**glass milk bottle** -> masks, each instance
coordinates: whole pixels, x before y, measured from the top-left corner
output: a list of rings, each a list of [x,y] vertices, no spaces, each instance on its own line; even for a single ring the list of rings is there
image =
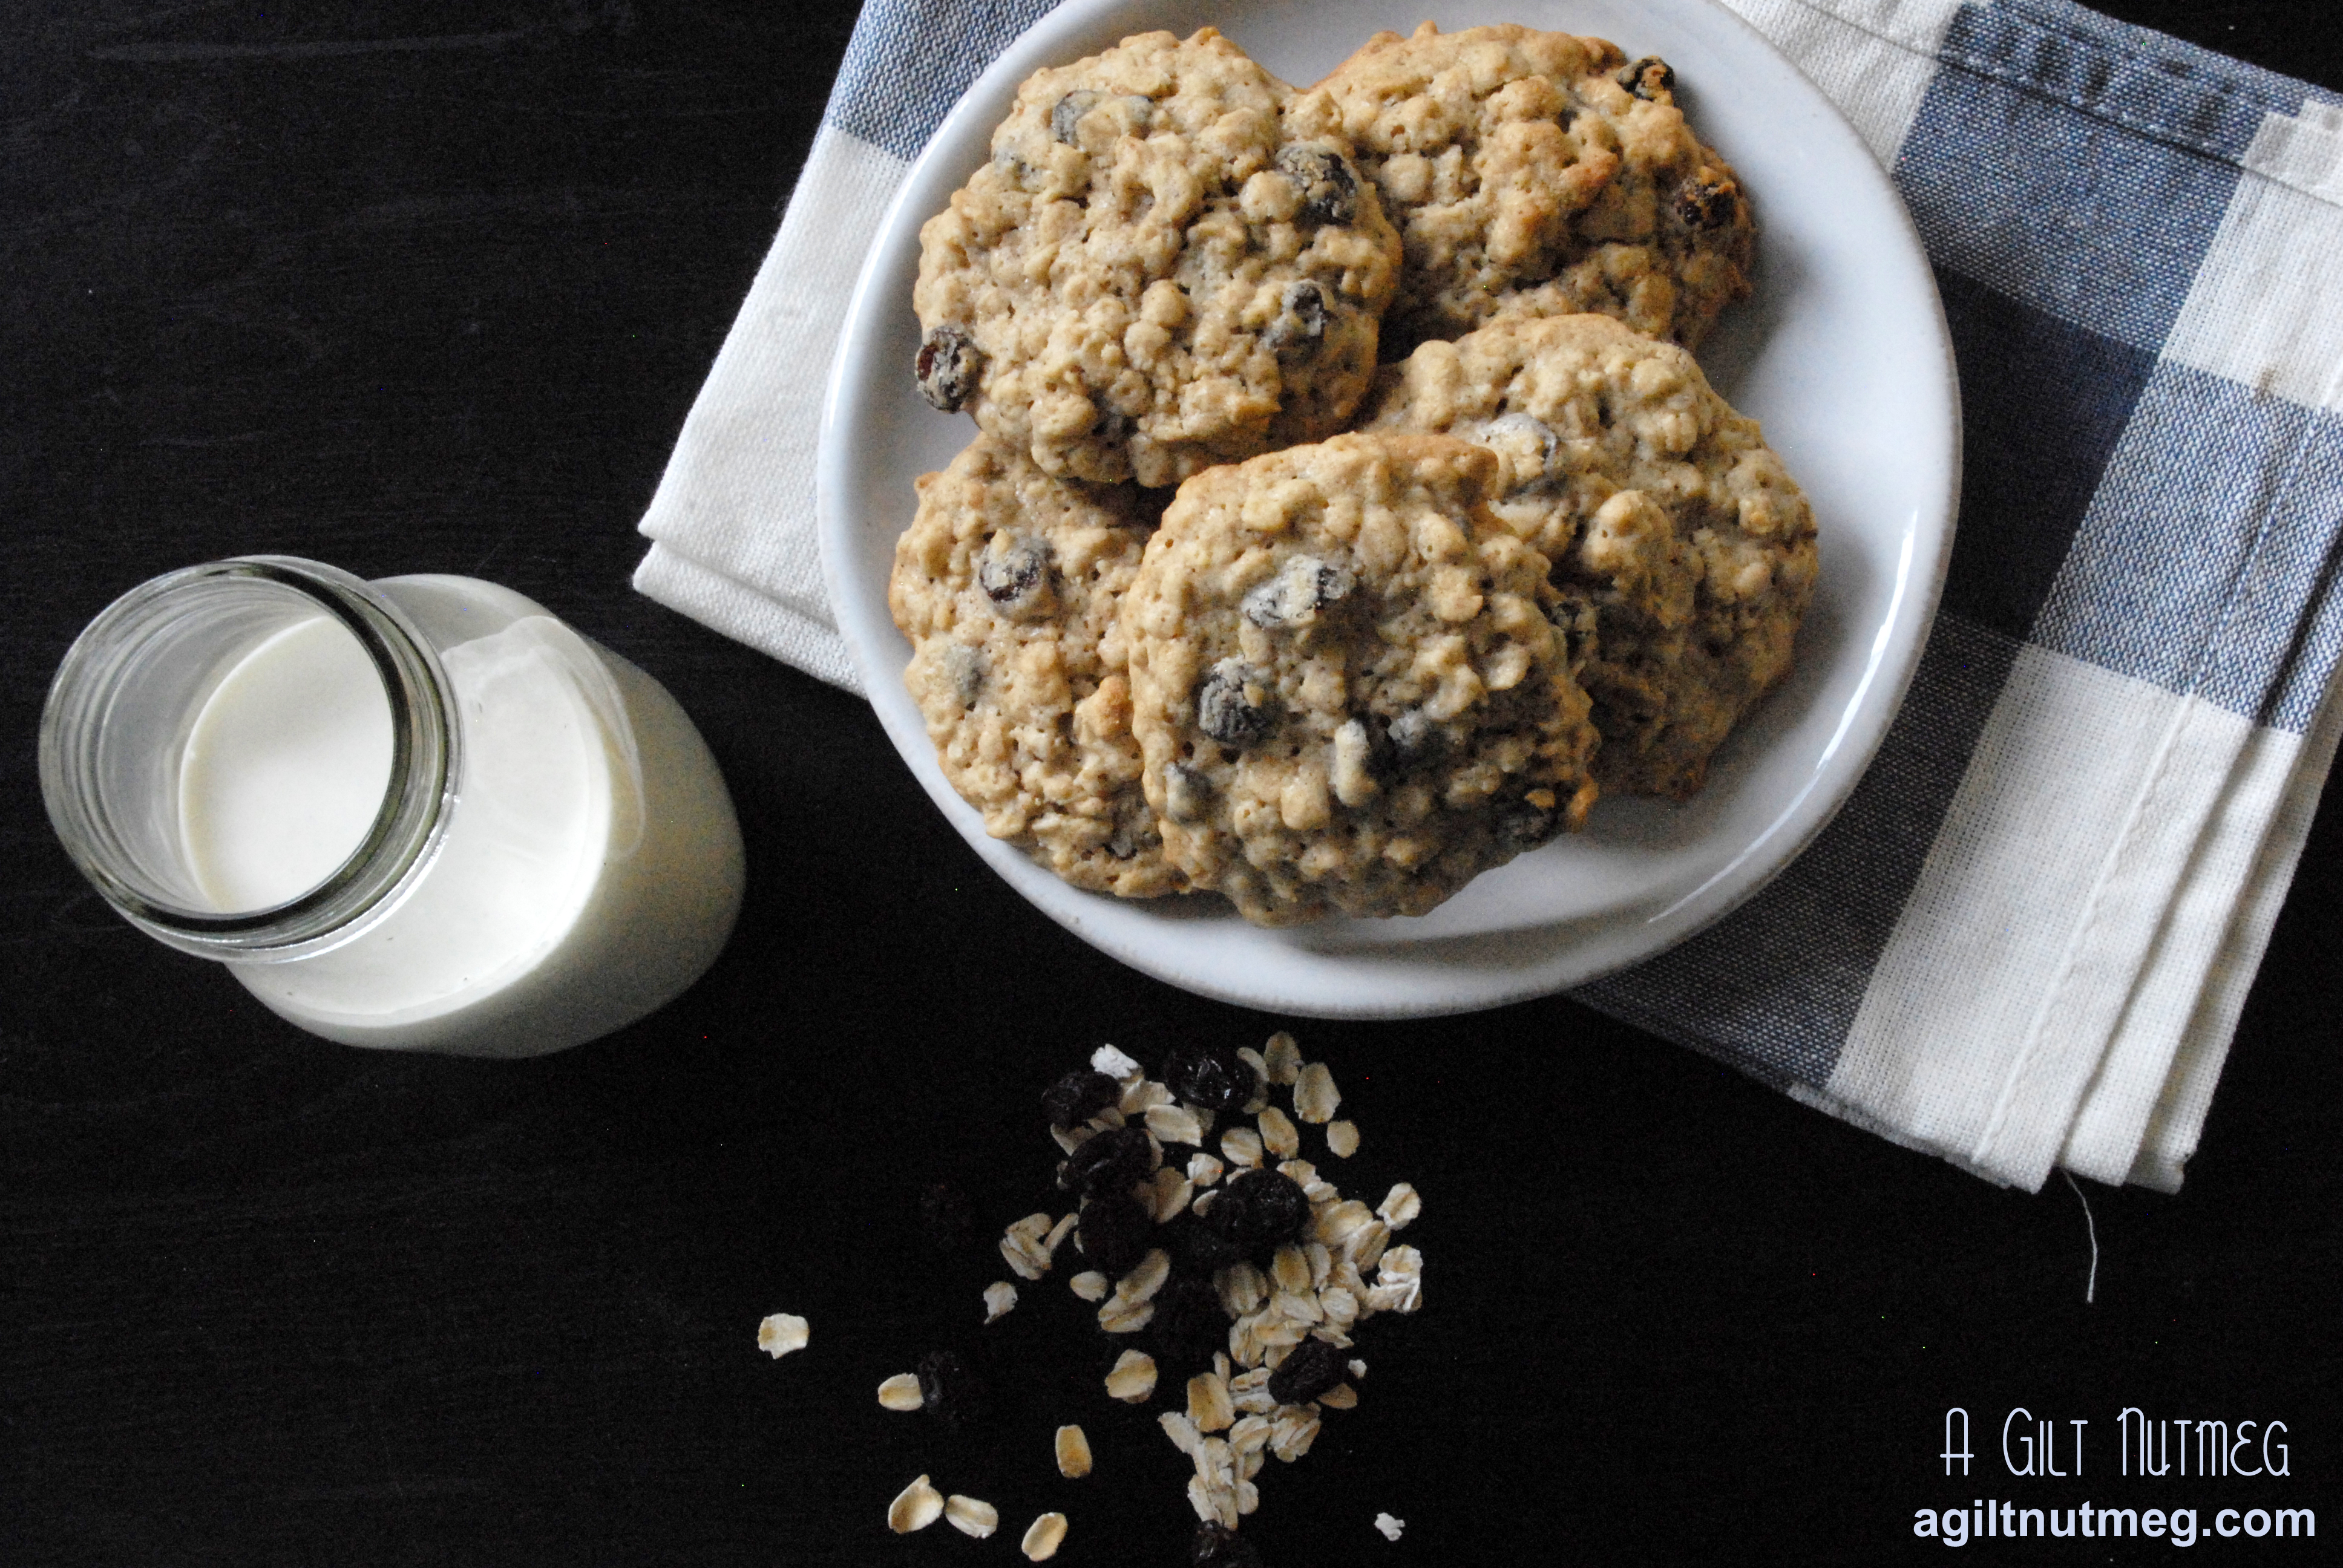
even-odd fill
[[[510,1058],[554,1051],[619,1029],[678,995],[714,960],[740,907],[744,864],[736,817],[717,766],[689,719],[661,686],[515,592],[468,578],[422,575],[368,581],[294,557],[251,557],[193,567],[142,584],[105,610],[71,647],[52,687],[40,736],[41,784],[52,822],[80,869],[126,920],[173,947],[222,961],[265,1005],[306,1030],[352,1045]]]

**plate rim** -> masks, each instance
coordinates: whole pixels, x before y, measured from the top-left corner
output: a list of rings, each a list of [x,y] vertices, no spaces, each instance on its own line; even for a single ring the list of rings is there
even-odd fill
[[[882,330],[887,306],[874,297],[905,241],[906,207],[934,178],[934,166],[964,136],[976,105],[1056,58],[1061,36],[1093,30],[1112,15],[1161,11],[1192,0],[1068,0],[1031,25],[986,65],[938,125],[887,202],[855,279],[825,385],[815,462],[816,538],[831,612],[889,740],[964,841],[1041,913],[1110,957],[1173,986],[1227,1003],[1315,1018],[1368,1020],[1453,1015],[1551,995],[1658,956],[1725,918],[1778,877],[1828,826],[1862,782],[1908,695],[1939,608],[1956,530],[1963,456],[1958,375],[1948,324],[1919,233],[1891,179],[1843,113],[1771,40],[1716,0],[1663,0],[1652,9],[1680,8],[1740,35],[1741,44],[1771,56],[1821,108],[1822,134],[1859,156],[1893,216],[1888,269],[1918,285],[1925,362],[1908,377],[1942,415],[1941,474],[1905,523],[1893,581],[1878,616],[1850,634],[1872,644],[1835,733],[1815,757],[1813,772],[1738,851],[1654,916],[1539,924],[1332,951],[1305,940],[1326,926],[1276,930],[1248,926],[1232,911],[1203,917],[1253,959],[1303,954],[1327,970],[1301,995],[1258,985],[1256,964],[1174,963],[1138,938],[1141,929],[1190,927],[1196,915],[1073,890],[1007,843],[985,835],[980,816],[944,780],[922,722],[913,714],[909,734],[886,695],[900,674],[883,656],[896,628],[866,627],[858,602],[867,587],[844,568],[858,523],[846,498],[859,366],[875,357],[869,340]],[[1917,558],[1922,541],[1933,540],[1932,560]],[[1383,984],[1362,985],[1363,970],[1380,975]]]

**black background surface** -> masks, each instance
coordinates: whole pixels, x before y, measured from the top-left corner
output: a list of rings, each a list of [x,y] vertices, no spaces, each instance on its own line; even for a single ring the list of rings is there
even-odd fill
[[[572,0],[87,3],[0,12],[0,1560],[35,1563],[1004,1563],[1041,1508],[1072,1515],[1065,1563],[1179,1562],[1184,1464],[1141,1413],[1106,1402],[1071,1301],[1054,1279],[981,1335],[978,1291],[1003,1272],[986,1243],[951,1259],[915,1240],[918,1183],[961,1181],[991,1227],[1041,1206],[1051,1155],[1031,1109],[1040,1085],[1107,1040],[1151,1060],[1184,1037],[1256,1043],[1282,1020],[1191,998],[1119,968],[1030,910],[972,857],[920,795],[863,705],[635,596],[636,519],[777,223],[852,23],[854,8]],[[1272,1563],[1872,1561],[1913,1554],[1912,1510],[1993,1495],[2035,1503],[2315,1506],[2343,1534],[2337,1441],[2340,834],[2329,794],[2181,1196],[2089,1188],[2101,1252],[2093,1306],[2084,1211],[2066,1183],[2016,1194],[1829,1121],[1711,1063],[1555,1000],[1443,1022],[1296,1025],[1306,1053],[1332,1062],[1367,1147],[1338,1177],[1375,1192],[1403,1175],[1426,1192],[1427,1311],[1368,1325],[1364,1396],[1296,1467],[1271,1465],[1252,1536]],[[315,556],[363,574],[470,572],[515,587],[665,680],[707,733],[741,809],[752,877],[741,932],[709,978],[671,1009],[604,1042],[521,1065],[377,1055],[321,1044],[270,1017],[219,971],[136,936],[76,879],[39,809],[32,742],[45,682],[75,632],[114,594],[173,566],[259,550]],[[2293,1480],[2126,1483],[2112,1477],[2117,1411],[2289,1423]],[[2327,1],[2125,3],[2118,14],[2342,88],[2343,30]],[[2012,1404],[2092,1426],[2081,1483],[1942,1479],[1943,1409],[1972,1411],[1981,1441]],[[877,1408],[877,1382],[943,1342],[995,1352],[1004,1410],[974,1439]],[[1001,1506],[1001,1537],[889,1536],[885,1503],[916,1473]],[[1099,1473],[1058,1480],[1047,1435],[1063,1419],[1091,1431]],[[813,1347],[777,1364],[752,1343],[762,1315],[808,1315]],[[2315,1546],[2202,1542],[2212,1556],[2314,1558]],[[2107,1561],[2105,1543],[2058,1542],[2052,1560]],[[1369,1529],[1383,1509],[1409,1521],[1395,1546]]]

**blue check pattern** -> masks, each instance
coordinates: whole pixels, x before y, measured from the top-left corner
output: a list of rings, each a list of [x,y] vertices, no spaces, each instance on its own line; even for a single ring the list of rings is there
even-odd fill
[[[2343,520],[2343,420],[2158,357],[2230,201],[2243,155],[2266,113],[2297,115],[2318,93],[2307,85],[2050,0],[1962,7],[1893,171],[1937,273],[1962,379],[1965,459],[1959,528],[1941,611],[1906,705],[1850,803],[1812,849],[1735,916],[1658,960],[1583,990],[1581,1000],[1775,1082],[1822,1089],[2020,646],[2029,642],[2299,734],[2307,729],[2343,650],[2343,599],[2331,592]]]
[[[1825,1091],[1872,980],[2016,666],[2029,645],[2299,737],[2311,728],[2343,650],[2343,598],[2333,591],[2343,525],[2343,422],[2334,414],[2165,357],[2268,119],[2338,100],[2295,81],[2054,0],[1998,0],[1954,12],[1892,167],[1934,264],[1955,341],[1964,397],[1966,467],[1959,532],[1941,612],[1906,703],[1875,762],[1830,829],[1767,890],[1723,923],[1658,959],[1578,992],[1583,1000],[1783,1087]],[[986,64],[1051,6],[1051,0],[870,0],[828,111],[831,126],[908,161]]]

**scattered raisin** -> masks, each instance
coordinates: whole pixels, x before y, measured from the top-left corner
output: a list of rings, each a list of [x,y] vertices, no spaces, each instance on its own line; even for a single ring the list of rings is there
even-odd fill
[[[1321,1340],[1306,1339],[1292,1347],[1270,1377],[1267,1387],[1271,1397],[1282,1405],[1301,1405],[1315,1400],[1345,1381],[1349,1372],[1341,1350]]]
[[[1238,1056],[1234,1048],[1227,1045],[1184,1044],[1173,1049],[1164,1065],[1162,1081],[1181,1101],[1215,1111],[1233,1111],[1251,1100],[1259,1083],[1252,1068]]]
[[[1302,202],[1297,215],[1305,224],[1348,224],[1355,217],[1357,206],[1357,177],[1341,154],[1330,148],[1291,145],[1279,152],[1274,162],[1278,171],[1292,180],[1302,192]]]
[[[1207,736],[1224,745],[1241,749],[1265,738],[1274,722],[1266,695],[1256,702],[1249,689],[1260,683],[1260,675],[1240,658],[1229,658],[1216,663],[1198,688],[1196,698],[1198,725]]]
[[[1077,1237],[1087,1264],[1111,1278],[1120,1278],[1136,1266],[1149,1250],[1153,1226],[1151,1211],[1126,1192],[1109,1192],[1090,1198],[1081,1206]]]
[[[1042,1104],[1052,1126],[1063,1130],[1081,1124],[1118,1101],[1121,1092],[1115,1080],[1095,1070],[1084,1069],[1070,1072],[1043,1092]]]
[[[1191,1273],[1168,1280],[1153,1299],[1154,1312],[1148,1326],[1163,1362],[1172,1367],[1196,1367],[1209,1364],[1214,1352],[1226,1350],[1231,1321],[1210,1279]]]
[[[1281,1171],[1253,1169],[1230,1181],[1205,1218],[1217,1232],[1250,1254],[1261,1255],[1301,1238],[1311,1217],[1311,1203],[1300,1186]]]
[[[1152,1154],[1146,1132],[1134,1126],[1100,1132],[1081,1144],[1068,1159],[1064,1167],[1064,1184],[1081,1191],[1085,1197],[1122,1193],[1148,1176],[1152,1166]]]
[[[919,1357],[913,1367],[922,1396],[921,1409],[933,1415],[947,1427],[957,1431],[982,1418],[986,1392],[978,1375],[956,1352],[938,1350]]]
[[[1738,207],[1738,193],[1731,181],[1703,174],[1685,180],[1675,194],[1674,206],[1678,216],[1691,228],[1707,230],[1724,227],[1732,222]]]
[[[1155,1240],[1172,1258],[1175,1272],[1207,1277],[1228,1266],[1247,1260],[1244,1251],[1189,1211],[1159,1229]]]
[[[946,322],[930,329],[924,337],[915,362],[915,372],[922,395],[932,407],[946,413],[960,411],[976,390],[982,357],[966,328]]]
[[[1656,100],[1662,93],[1672,93],[1675,81],[1674,72],[1662,58],[1647,56],[1636,60],[1622,70],[1615,78],[1620,85],[1640,99]]]
[[[1050,551],[1045,542],[1028,536],[997,535],[978,565],[977,578],[989,599],[1007,608],[1020,608],[1037,601],[1046,580]]]
[[[1190,1549],[1189,1568],[1262,1568],[1262,1557],[1251,1542],[1214,1520],[1199,1523]]]

